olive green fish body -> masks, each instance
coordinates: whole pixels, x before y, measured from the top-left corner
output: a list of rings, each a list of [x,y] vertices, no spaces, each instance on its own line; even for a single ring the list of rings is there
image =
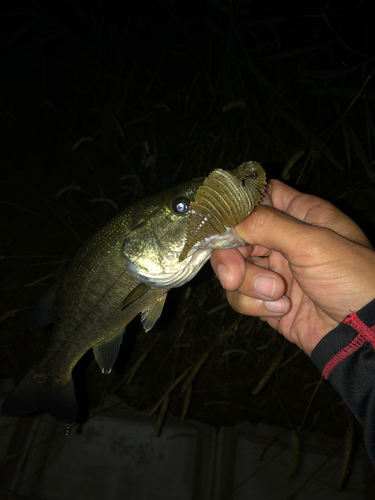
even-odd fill
[[[127,270],[127,263],[123,253],[124,240],[131,231],[144,225],[150,226],[149,221],[154,221],[149,229],[152,233],[155,223],[164,234],[155,234],[152,243],[159,239],[167,232],[173,232],[173,226],[180,221],[181,216],[174,213],[171,208],[175,195],[191,199],[199,184],[198,180],[190,182],[137,203],[120,213],[105,226],[92,236],[80,251],[54,291],[49,295],[47,303],[43,299],[31,316],[30,326],[32,330],[46,326],[50,321],[43,319],[49,317],[54,324],[53,332],[42,361],[33,367],[5,401],[2,410],[3,414],[15,416],[26,414],[39,408],[45,409],[56,418],[71,423],[76,417],[77,410],[72,379],[72,371],[77,362],[90,348],[94,348],[95,356],[104,373],[109,373],[118,353],[125,327],[137,314],[143,312],[143,323],[146,330],[151,328],[161,312],[166,289],[145,287],[141,292],[140,296],[124,307],[120,307],[126,298],[136,289],[141,282]],[[139,241],[139,244],[148,247],[147,242]],[[42,310],[51,307],[51,313]],[[163,222],[156,222],[159,218]]]
[[[60,380],[70,377],[72,369],[85,352],[117,337],[134,317],[149,307],[153,302],[166,293],[164,289],[152,288],[122,311],[119,307],[122,301],[140,282],[126,270],[124,259],[119,259],[119,267],[111,272],[106,268],[105,280],[101,275],[94,276],[85,291],[85,296],[77,298],[80,308],[69,307],[61,300],[56,312],[56,320],[54,324],[54,332],[47,349],[44,363],[49,362],[44,371]],[[115,257],[110,259],[114,264],[117,258]],[[111,371],[109,367],[106,371]],[[112,283],[108,284],[111,279]]]
[[[103,373],[109,373],[117,356],[126,325],[139,313],[145,330],[150,330],[161,314],[168,289],[185,284],[194,276],[209,258],[214,247],[229,248],[245,244],[236,234],[232,227],[254,209],[264,189],[265,175],[260,165],[253,162],[247,162],[231,173],[217,169],[205,180],[195,179],[136,203],[119,214],[92,236],[79,252],[59,282],[44,295],[31,313],[29,320],[30,329],[35,330],[53,322],[53,331],[43,359],[30,370],[3,404],[2,415],[20,416],[40,408],[46,410],[54,417],[65,422],[75,421],[77,411],[72,372],[79,359],[91,348]],[[257,184],[247,182],[250,175],[262,178]]]
[[[127,212],[112,221],[95,235],[80,253],[62,279],[56,294],[53,310],[54,328],[55,332],[49,348],[54,353],[66,339],[70,339],[72,345],[65,357],[72,360],[70,364],[74,366],[79,358],[90,348],[94,347],[115,337],[133,318],[166,292],[161,288],[152,288],[122,311],[119,304],[138,286],[139,281],[127,271],[126,261],[122,255],[122,242],[132,225],[128,223]]]

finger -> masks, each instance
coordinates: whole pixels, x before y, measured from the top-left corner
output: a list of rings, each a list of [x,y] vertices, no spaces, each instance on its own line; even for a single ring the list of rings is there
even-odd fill
[[[280,317],[276,316],[274,317],[262,317],[258,318],[265,322],[271,327],[276,330],[279,331]]]
[[[228,291],[237,291],[252,298],[266,300],[276,300],[280,298],[284,295],[286,287],[283,278],[278,274],[266,268],[256,265],[250,260],[245,260],[240,251],[234,252],[226,251],[222,250],[215,253],[211,259],[212,266],[222,285]],[[258,261],[265,259],[256,259]]]
[[[240,293],[256,299],[269,300],[275,301],[283,296],[286,291],[286,285],[282,277],[278,274],[269,269],[257,266],[252,261],[246,260],[245,276],[240,286],[237,290]]]
[[[272,201],[272,205],[277,209],[285,212],[295,199],[299,197],[303,194],[297,190],[289,186],[278,180],[274,179],[270,179],[267,184],[267,193]]]
[[[323,229],[306,224],[295,218],[271,207],[265,206],[260,206],[245,220],[236,225],[236,231],[241,238],[249,244],[267,248],[276,252],[280,252],[287,261],[293,264],[300,265],[307,265],[314,256],[310,251],[316,247],[316,242],[319,237],[316,231],[323,231]]]
[[[272,201],[272,206],[279,210],[291,215],[300,220],[316,226],[326,227],[351,240],[361,244],[369,248],[372,248],[371,244],[359,226],[350,218],[329,202],[318,197],[302,193],[289,186],[277,180],[270,180],[267,185],[267,192]],[[270,205],[267,201],[265,204]]]
[[[227,292],[227,299],[232,308],[241,314],[250,316],[261,317],[263,321],[269,318],[274,318],[282,316],[288,313],[291,308],[291,300],[285,295],[274,301],[266,301],[247,296],[247,295],[237,292]]]
[[[212,252],[211,259],[211,265],[221,284],[226,290],[233,291],[238,289],[241,285],[245,276],[246,266],[246,262],[244,257],[237,247],[233,249],[225,250],[216,249]]]

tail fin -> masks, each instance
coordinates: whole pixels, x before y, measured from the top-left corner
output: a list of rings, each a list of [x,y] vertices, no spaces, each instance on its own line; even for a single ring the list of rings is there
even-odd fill
[[[66,423],[71,423],[75,421],[77,416],[77,403],[75,395],[73,379],[71,377],[66,384],[57,385],[53,385],[46,378],[45,382],[39,376],[37,382],[34,376],[35,372],[32,368],[25,376],[14,390],[8,395],[3,404],[1,411],[1,415],[10,416],[22,416],[39,409],[45,410],[55,418]]]

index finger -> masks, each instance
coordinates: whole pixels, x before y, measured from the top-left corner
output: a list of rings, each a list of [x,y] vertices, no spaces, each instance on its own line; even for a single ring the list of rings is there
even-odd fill
[[[303,195],[304,194],[295,189],[291,187],[276,179],[270,179],[267,184],[267,193],[272,201],[272,206],[283,212],[287,212],[287,210],[295,199]]]
[[[272,206],[278,210],[287,214],[299,220],[315,226],[326,227],[349,239],[367,247],[372,248],[371,244],[359,226],[349,217],[342,212],[330,202],[313,195],[302,193],[278,180],[271,179],[267,185],[267,193],[272,202]],[[265,205],[270,205],[266,200]]]

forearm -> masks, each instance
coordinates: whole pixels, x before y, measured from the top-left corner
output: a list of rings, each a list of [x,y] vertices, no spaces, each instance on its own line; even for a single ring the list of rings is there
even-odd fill
[[[312,352],[311,359],[338,392],[364,428],[364,440],[371,459],[375,467],[375,299],[357,313],[353,313],[348,316],[334,329],[321,340]]]

